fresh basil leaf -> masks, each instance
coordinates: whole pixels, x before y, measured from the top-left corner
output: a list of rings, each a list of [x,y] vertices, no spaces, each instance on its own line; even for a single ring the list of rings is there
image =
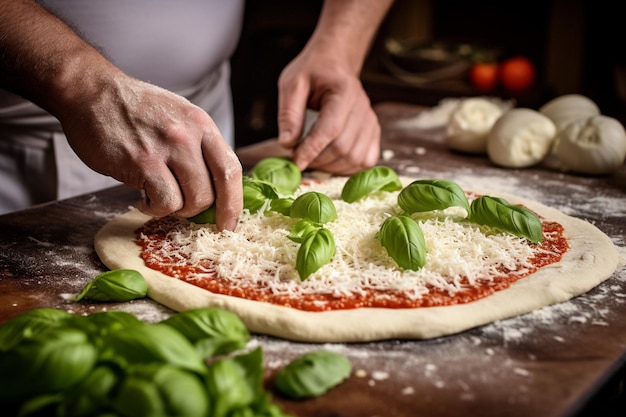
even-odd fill
[[[109,365],[102,364],[96,366],[89,375],[67,391],[63,398],[59,415],[76,417],[81,416],[96,416],[109,407],[110,397],[120,378],[117,372]]]
[[[64,326],[64,322],[74,315],[63,310],[51,308],[38,308],[23,313],[14,317],[0,327],[0,352],[6,351],[19,344],[25,338],[30,338],[47,329],[53,327],[60,327]]]
[[[306,219],[301,219],[294,225],[287,237],[291,240],[298,243],[302,243],[304,239],[308,234],[316,231],[322,227],[318,224]]]
[[[392,168],[385,166],[377,166],[361,171],[351,176],[345,183],[341,193],[342,200],[351,203],[361,199],[373,192],[378,191],[396,191],[402,189],[402,184],[397,174]]]
[[[110,301],[123,302],[145,297],[147,294],[148,286],[142,274],[136,270],[122,269],[107,271],[100,274],[87,284],[80,293],[76,296],[74,301],[79,301],[82,299],[97,301]]]
[[[168,363],[185,369],[201,373],[206,371],[203,360],[194,347],[180,332],[170,326],[160,323],[132,327],[132,331],[119,331],[108,334],[103,337],[103,345],[108,349],[100,355],[103,358],[116,363],[123,367],[133,364],[156,362]]]
[[[104,311],[96,312],[84,317],[85,320],[91,324],[97,329],[97,333],[101,335],[125,329],[129,329],[134,326],[140,326],[145,324],[132,314],[121,310],[113,310],[111,311]]]
[[[164,320],[161,323],[171,326],[185,336],[196,348],[201,357],[208,358],[217,354],[226,354],[245,347],[250,338],[250,334],[247,328],[238,316],[230,311],[215,307],[208,307],[183,311]]]
[[[304,237],[296,256],[296,268],[302,281],[320,268],[331,261],[335,253],[336,248],[334,238],[330,230],[325,228],[322,228],[310,233]]]
[[[208,373],[206,379],[206,384],[210,400],[211,408],[209,415],[216,417],[224,417],[229,415],[232,410],[248,407],[253,403],[256,397],[257,387],[251,385],[246,371],[240,363],[231,358],[224,358],[211,363],[208,368]]]
[[[268,157],[258,162],[252,169],[250,174],[252,178],[268,182],[275,186],[279,193],[285,195],[289,195],[294,193],[300,185],[302,176],[300,171],[296,164],[284,157]]]
[[[322,224],[333,221],[337,219],[337,213],[333,201],[326,195],[319,192],[312,191],[299,195],[294,201],[291,207],[290,214],[291,217],[309,220],[315,223]]]
[[[16,415],[19,417],[29,417],[67,415],[58,412],[60,406],[63,400],[63,395],[59,393],[55,393],[51,394],[46,394],[32,397],[19,406],[19,412],[14,413],[11,409],[7,410],[6,407],[3,407],[3,415],[7,415],[11,416]]]
[[[408,216],[401,215],[388,217],[382,224],[376,236],[386,250],[390,257],[394,259],[399,267],[406,270],[418,270],[424,266],[426,262],[426,245],[422,230],[417,222]]]
[[[189,221],[198,224],[216,224],[216,207],[214,203],[213,205],[208,208],[202,212],[194,216],[187,219]]]
[[[275,188],[271,183],[245,176],[243,178],[243,205],[244,209],[247,209],[253,214],[257,212],[266,204],[267,200],[272,200],[280,197],[279,196]]]
[[[403,189],[398,196],[398,204],[403,211],[407,214],[438,210],[444,210],[450,207],[461,207],[469,212],[469,203],[465,194],[461,187],[452,181],[434,179],[436,180],[416,180]]]
[[[268,391],[262,391],[260,394],[250,406],[236,409],[231,412],[227,417],[297,417],[294,415],[283,412],[278,404],[271,402],[273,401],[272,394]]]
[[[504,199],[496,197],[486,196],[482,196],[473,200],[470,209],[469,221],[491,227],[527,239],[532,243],[540,243],[543,239],[543,232],[541,220],[534,212],[522,206],[512,205]]]
[[[263,352],[260,346],[246,353],[237,355],[232,357],[233,361],[240,365],[242,370],[244,371],[244,376],[253,394],[253,402],[256,403],[260,400],[263,393],[264,372],[263,367]]]
[[[284,215],[285,216],[290,216],[290,212],[294,199],[289,197],[281,198],[273,199],[270,203],[270,210]]]
[[[178,416],[201,417],[209,415],[209,401],[203,384],[197,375],[169,364],[156,363],[134,365],[128,369],[126,378],[122,381],[113,398],[112,403],[114,410],[121,415],[141,417],[162,416]]]
[[[336,386],[349,376],[352,368],[350,361],[342,355],[328,351],[321,350],[307,353],[293,360],[278,372],[274,380],[274,384],[278,391],[286,397],[293,399],[302,399],[319,396]]]
[[[86,333],[76,329],[65,327],[51,327],[23,339],[9,350],[0,354],[0,403],[7,400],[23,400],[31,396],[59,392],[69,388],[89,374],[96,362],[98,355],[96,347],[92,345]]]

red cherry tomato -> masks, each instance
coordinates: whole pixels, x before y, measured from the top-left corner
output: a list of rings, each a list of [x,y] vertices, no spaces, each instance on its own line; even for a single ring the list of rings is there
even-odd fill
[[[499,71],[499,80],[503,87],[508,91],[515,94],[522,93],[529,89],[533,84],[535,82],[536,72],[534,64],[527,58],[523,56],[516,56],[506,59],[501,63]]]
[[[469,73],[469,78],[473,87],[480,91],[489,92],[494,90],[498,81],[498,64],[495,62],[475,62],[471,67]]]

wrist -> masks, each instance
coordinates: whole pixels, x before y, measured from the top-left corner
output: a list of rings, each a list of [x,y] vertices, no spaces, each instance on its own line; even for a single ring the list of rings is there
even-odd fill
[[[85,106],[91,101],[100,97],[111,82],[124,74],[90,46],[86,45],[65,53],[62,63],[50,63],[51,67],[50,76],[40,78],[42,92],[35,99],[40,105],[56,117],[60,119],[77,106]]]

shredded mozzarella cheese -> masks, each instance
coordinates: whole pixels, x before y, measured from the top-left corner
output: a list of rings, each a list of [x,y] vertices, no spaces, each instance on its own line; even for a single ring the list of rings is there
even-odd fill
[[[336,252],[331,262],[301,282],[296,269],[296,257],[299,245],[286,237],[297,220],[272,212],[244,213],[235,232],[226,231],[218,232],[214,226],[183,223],[169,233],[164,253],[182,264],[197,264],[208,259],[213,263],[213,270],[207,270],[206,276],[217,274],[235,286],[245,287],[251,285],[267,287],[275,294],[310,293],[329,293],[335,295],[361,294],[368,290],[402,291],[408,299],[418,299],[428,292],[428,285],[440,289],[452,295],[470,285],[492,280],[494,276],[502,275],[502,267],[518,273],[532,267],[529,260],[539,248],[533,248],[526,240],[507,233],[496,233],[473,223],[458,221],[458,217],[449,215],[436,218],[416,218],[422,229],[427,247],[426,265],[418,271],[400,270],[375,236],[386,216],[398,214],[397,198],[398,192],[379,192],[365,199],[349,204],[340,199],[342,187],[347,178],[339,177],[320,182],[303,183],[296,195],[313,189],[326,194],[333,199],[338,215],[337,220],[325,225],[335,237]],[[204,279],[204,274],[198,274],[194,279]]]

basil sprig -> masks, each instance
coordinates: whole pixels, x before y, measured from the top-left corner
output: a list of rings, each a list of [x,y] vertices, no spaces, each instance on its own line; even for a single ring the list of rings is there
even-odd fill
[[[147,294],[148,286],[142,274],[136,270],[122,269],[116,269],[101,273],[88,283],[79,294],[75,297],[75,301],[79,301],[83,299],[98,301],[110,301],[123,302],[145,297]]]
[[[459,185],[452,181],[437,179],[425,179],[423,180],[416,180],[403,189],[399,194],[397,199],[399,207],[407,214],[439,210],[444,210],[450,207],[460,207],[469,212],[469,203],[463,190]]]
[[[245,176],[243,178],[243,208],[249,210],[251,214],[256,213],[266,204],[267,200],[273,200],[279,197],[275,188],[271,183]]]
[[[385,166],[376,166],[371,168],[361,171],[353,175],[347,180],[342,189],[341,196],[342,200],[351,203],[361,199],[373,192],[378,191],[396,191],[402,189],[402,184],[397,174],[392,168]]]
[[[351,364],[348,359],[341,355],[330,351],[320,350],[307,353],[298,357],[278,372],[274,380],[274,384],[281,394],[292,399],[303,399],[318,396],[326,392],[341,382],[350,375],[351,369]]]
[[[302,218],[320,224],[331,222],[337,219],[337,214],[335,206],[330,197],[320,192],[311,191],[302,194],[293,201],[290,211],[290,216],[296,218]]]
[[[271,183],[275,186],[279,193],[286,195],[293,194],[301,183],[302,176],[301,172],[295,163],[284,157],[268,157],[258,162],[251,170],[250,176],[255,179]]]
[[[298,243],[302,243],[304,239],[307,235],[320,229],[322,226],[309,220],[305,219],[301,219],[291,229],[290,233],[287,237],[291,240]]]
[[[470,209],[469,220],[475,223],[495,228],[512,234],[516,236],[526,238],[532,243],[540,243],[543,239],[542,223],[538,216],[533,212],[525,207],[511,204],[504,199],[496,197],[486,196],[482,196],[473,200]]]
[[[426,245],[422,230],[417,222],[408,216],[401,215],[388,217],[382,224],[376,236],[391,258],[393,258],[399,267],[406,270],[418,270],[424,266],[426,261]]]
[[[325,228],[319,228],[305,235],[299,248],[296,257],[296,266],[300,279],[304,280],[323,266],[331,261],[335,253],[336,249],[334,238],[330,230]]]
[[[295,199],[291,197],[282,197],[284,198],[279,198],[271,200],[270,205],[270,210],[281,214],[285,216],[290,216],[291,207]]]

